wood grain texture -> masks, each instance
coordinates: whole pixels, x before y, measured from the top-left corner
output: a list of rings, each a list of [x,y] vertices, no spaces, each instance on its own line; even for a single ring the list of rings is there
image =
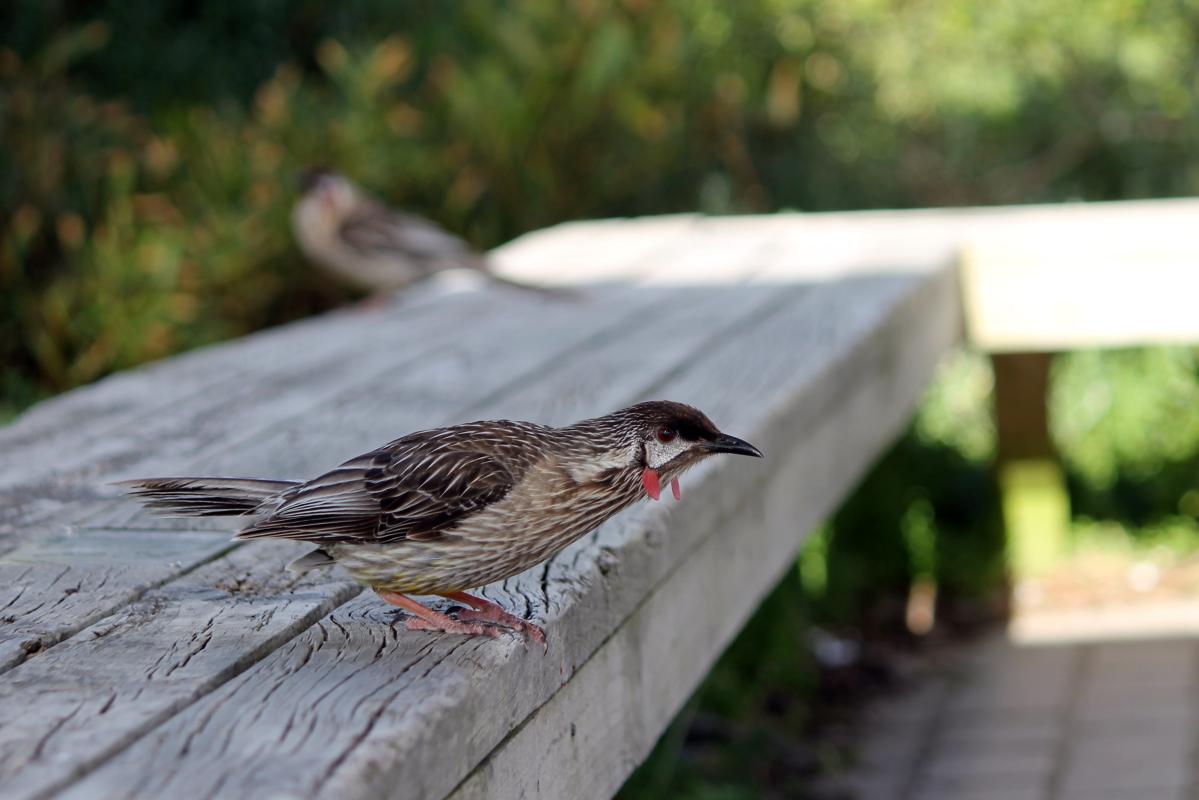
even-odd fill
[[[386,640],[366,598],[335,611],[321,627],[339,631],[340,639],[330,643],[318,630],[308,632],[155,731],[77,786],[78,795],[105,795],[136,766],[145,774],[134,791],[156,795],[186,790],[198,796],[273,791],[286,795],[439,797],[448,791],[525,717],[555,693],[696,544],[745,501],[744,489],[763,484],[761,470],[736,481],[738,464],[716,463],[687,482],[691,504],[637,508],[568,550],[545,567],[488,589],[487,596],[550,622],[549,658],[508,638],[491,643],[405,635]],[[912,283],[885,279],[874,285],[798,294],[793,307],[772,287],[770,302],[746,318],[761,322],[731,336],[693,339],[693,345],[710,346],[700,367],[692,360],[609,391],[625,391],[625,402],[652,392],[707,396],[726,381],[765,403],[758,407],[727,391],[720,423],[734,431],[784,399],[795,384],[777,385],[781,374],[808,385],[821,370],[833,367],[871,332],[902,349],[886,318],[912,289]],[[867,419],[856,419],[870,434],[857,433],[864,443],[845,463],[860,468],[894,430]],[[215,749],[188,754],[197,764],[221,762],[221,775],[172,768],[185,741],[194,749],[201,740]],[[801,424],[779,432],[789,410],[784,406],[769,439],[785,453],[789,437],[804,434]],[[872,368],[867,383],[895,373],[869,350],[854,367]],[[809,413],[843,406],[844,396],[811,392]],[[832,503],[845,489],[843,472],[833,471],[835,486],[816,481]],[[272,702],[278,696],[318,698],[302,709]],[[295,670],[296,658],[323,643],[323,649]],[[606,350],[621,359],[628,345],[613,341]],[[938,342],[952,339],[950,323],[937,329]],[[605,350],[591,351],[588,362],[604,365]],[[249,708],[262,725],[239,724]],[[902,420],[909,405],[897,404],[891,416]],[[756,582],[764,592],[772,576],[764,573]],[[914,371],[908,379],[922,386],[925,373]],[[802,531],[790,528],[792,547],[797,545]],[[809,342],[795,347],[777,345],[797,341]],[[746,351],[763,354],[747,360]]]
[[[231,525],[228,520],[165,519],[146,514],[135,502],[117,501],[117,491],[110,487],[94,487],[95,501],[71,504],[69,512],[36,524],[26,522],[21,537],[27,543],[0,559],[0,602],[5,608],[0,620],[0,672],[18,663],[29,654],[48,647],[128,603],[144,592],[226,549]],[[250,452],[273,454],[273,467],[297,464],[311,472],[329,466],[327,440],[304,444],[302,439],[279,437],[276,429],[291,422],[300,427],[335,425],[340,411],[332,400],[378,380],[379,361],[369,357],[343,359],[342,382],[302,398],[282,390],[269,378],[245,401],[253,410],[226,410],[225,420],[216,412],[202,411],[203,420],[182,413],[163,440],[128,451],[138,464],[137,474],[172,474],[222,470],[217,456],[246,447]],[[476,315],[490,306],[481,297],[462,298],[462,303],[447,302],[440,316],[448,322],[457,318],[453,312]],[[389,331],[378,319],[370,317],[356,320],[348,332],[354,339]],[[172,557],[141,558],[138,552],[157,538],[171,539]],[[220,533],[202,537],[179,537],[170,532],[205,529]],[[207,419],[221,429],[210,443],[204,431]],[[98,483],[130,476],[128,472],[108,472]],[[114,533],[115,528],[145,528],[140,535]],[[399,363],[396,356],[387,356],[383,367]],[[445,330],[433,329],[434,336],[444,338]],[[234,347],[230,358],[240,358],[239,348]],[[103,557],[104,547],[111,547],[111,556]],[[416,353],[429,353],[429,348],[414,348]]]
[[[143,592],[231,549],[227,534],[96,531],[83,536],[73,533],[50,533],[0,557],[0,674],[140,596]]]
[[[953,281],[945,281],[909,296],[869,341],[838,361],[823,385],[833,393],[798,391],[772,419],[761,420],[748,437],[756,442],[776,438],[769,479],[755,484],[717,518],[708,514],[687,527],[701,533],[674,570],[648,578],[645,598],[557,693],[498,746],[450,795],[453,800],[492,798],[601,798],[611,796],[652,748],[660,734],[783,571],[791,568],[804,533],[826,517],[886,444],[905,424],[940,355],[958,340],[960,324],[952,304]],[[628,540],[611,544],[611,566],[582,559],[595,572],[588,579],[596,586],[619,578],[634,554]],[[785,419],[807,418],[816,424],[786,433]],[[889,370],[888,380],[878,381],[870,375],[882,366]],[[366,797],[370,789],[349,796]]]
[[[323,379],[324,390],[305,393],[302,373],[293,393],[279,392],[270,375],[260,376],[249,400],[237,400],[248,409],[200,406],[205,419],[225,427],[208,433],[206,446],[192,447],[199,427],[190,407],[179,409],[162,437],[130,452],[103,480],[153,474],[256,474],[284,477],[307,477],[413,429],[457,421],[485,408],[487,399],[539,372],[554,369],[555,355],[599,337],[655,304],[660,296],[623,287],[597,288],[569,303],[498,292],[434,293],[415,306],[429,313],[413,316],[407,300],[382,314],[351,312],[348,320],[339,314],[327,334],[339,342],[344,370]],[[87,477],[113,465],[91,464],[79,484],[56,478],[56,503],[45,499],[29,504],[42,514],[36,518],[21,504],[17,524],[26,540],[34,543],[33,560],[44,540],[57,541],[56,562],[71,564],[64,581],[48,580],[59,573],[47,568],[30,570],[28,553],[0,560],[5,615],[0,616],[0,671],[57,642],[223,549],[223,539],[179,538],[174,546],[187,549],[168,561],[147,562],[134,556],[117,573],[109,561],[88,558],[87,529],[183,530],[229,531],[229,521],[208,519],[166,519],[148,514],[135,502],[115,502],[116,490],[86,483]],[[688,259],[688,247],[676,246],[669,257],[655,255],[655,263],[667,269]],[[226,346],[231,364],[248,358],[241,341]],[[372,341],[377,358],[356,355],[363,341]],[[88,588],[63,597],[61,586]],[[72,542],[81,550],[79,558],[70,558]],[[144,384],[141,395],[155,397]]]
[[[790,215],[715,220],[691,216],[575,224],[523,238],[496,255],[502,268],[522,277],[587,281],[577,302],[543,302],[512,292],[441,285],[374,315],[348,312],[164,363],[78,393],[27,415],[6,435],[28,466],[0,464],[0,521],[11,532],[0,548],[0,696],[0,780],[6,797],[326,797],[544,796],[592,773],[616,787],[788,561],[807,527],[831,510],[904,422],[937,357],[958,335],[958,292],[942,239],[876,219],[884,233],[861,242],[857,223]],[[333,573],[294,578],[281,570],[297,548],[281,542],[235,546],[209,521],[164,521],[114,497],[103,481],[150,474],[195,473],[306,477],[410,430],[469,419],[511,417],[563,424],[655,396],[701,406],[721,427],[763,446],[767,462],[717,458],[685,478],[683,503],[638,505],[542,566],[483,590],[485,596],[548,627],[549,655],[513,636],[481,641],[406,632],[398,613]],[[560,771],[522,762],[538,740],[549,752],[574,741]],[[572,715],[605,720],[571,739],[561,724]],[[631,700],[613,698],[630,669]],[[54,454],[76,438],[79,452]],[[665,671],[682,659],[676,682]],[[54,419],[79,427],[68,436]]]
[[[349,421],[313,437],[314,420],[308,416],[300,424],[258,444],[250,451],[277,474],[280,464],[329,467],[330,446],[352,446],[347,457],[412,428],[454,421],[474,407],[486,407],[487,397],[552,369],[557,347],[564,358],[580,346],[606,341],[612,330],[645,313],[667,294],[616,289],[596,290],[594,298],[576,304],[545,306],[535,320],[524,319],[509,305],[494,319],[462,332],[456,339],[453,358],[427,359],[407,370],[399,387],[394,376],[378,376],[322,408],[316,419]],[[55,693],[48,708],[35,703],[34,723],[27,724],[21,736],[44,741],[26,762],[0,762],[0,774],[11,769],[16,785],[34,796],[62,777],[58,757],[65,751],[81,769],[110,754],[131,736],[175,710],[179,696],[163,691],[118,693],[101,720],[89,719],[87,740],[58,734],[80,717],[76,709],[96,692],[96,682],[81,681]],[[201,615],[168,615],[147,620],[139,632],[147,646],[135,651],[127,650],[119,636],[107,636],[100,642],[87,641],[88,631],[81,632],[60,649],[74,660],[105,663],[112,674],[141,675],[146,665],[169,657],[179,636],[204,637],[209,658],[193,663],[191,672],[177,675],[178,691],[196,697],[230,674],[231,666],[252,659],[262,645],[245,637],[240,617],[230,615],[216,624]],[[15,669],[13,682],[27,687],[40,685],[43,670],[59,671],[55,649]],[[343,581],[315,587],[314,592],[329,602],[352,587]],[[674,315],[715,309],[718,303],[710,296],[706,305],[688,303],[672,306]],[[159,595],[197,582],[192,574],[146,596],[159,604]],[[299,633],[311,620],[292,615],[283,631]],[[122,627],[123,613],[96,623],[105,630]],[[161,520],[139,514],[125,524],[161,525]],[[165,535],[152,530],[118,532],[126,536]],[[654,316],[658,324],[677,324],[668,312]],[[33,603],[38,587],[32,586],[24,603]],[[202,570],[206,575],[238,553]],[[281,571],[284,559],[275,558],[270,570]],[[539,359],[525,359],[527,351],[538,352]],[[80,538],[86,540],[93,532],[83,529]],[[99,591],[85,595],[93,604]],[[754,302],[766,299],[760,292]]]
[[[92,386],[70,392],[36,406],[0,432],[0,445],[9,456],[0,470],[0,487],[26,485],[40,479],[60,478],[103,459],[115,459],[129,451],[138,452],[138,436],[143,440],[175,433],[180,419],[222,417],[222,411],[235,407],[259,386],[280,389],[299,384],[346,358],[363,325],[363,315],[396,323],[397,316],[378,312],[344,311],[316,321],[307,320],[249,336],[232,343],[199,350],[104,379]],[[437,317],[437,310],[426,303],[412,305],[398,321],[412,331]],[[371,349],[372,341],[360,340],[364,349]]]
[[[223,402],[218,389],[266,376],[278,369],[289,370],[306,363],[312,365],[331,349],[344,351],[360,338],[364,312],[359,308],[350,308],[242,337],[236,341],[202,348],[102,379],[92,385],[66,393],[38,404],[0,430],[0,450],[8,456],[0,469],[10,467],[29,478],[26,454],[42,457],[55,452],[55,446],[65,442],[77,449],[82,434],[99,436],[141,422],[151,411],[175,411],[179,401]],[[579,265],[600,275],[645,269],[647,260],[677,252],[687,224],[664,225],[656,219],[643,226],[616,224],[612,236],[590,238],[594,246],[580,247],[577,239],[556,247],[569,225],[523,237],[496,250],[496,256],[508,264],[545,264],[561,273],[563,263]],[[389,305],[384,316],[406,325],[420,324],[443,313],[444,287],[435,280],[409,290]],[[103,449],[103,439],[85,444]]]
[[[346,641],[323,642],[325,634],[316,628],[283,649],[270,661],[281,673],[265,679],[259,674],[244,682],[235,681],[205,705],[206,725],[229,728],[222,747],[228,749],[226,774],[193,775],[173,772],[160,778],[188,781],[191,791],[210,791],[218,795],[247,780],[259,789],[272,784],[277,792],[296,764],[280,762],[243,764],[258,748],[239,755],[244,740],[257,738],[280,722],[275,713],[296,711],[275,707],[272,698],[295,693],[323,698],[316,708],[302,712],[312,717],[305,725],[282,723],[283,749],[293,750],[303,762],[314,766],[317,759],[336,760],[338,746],[352,749],[354,732],[369,721],[369,715],[355,714],[343,719],[339,710],[374,706],[378,688],[373,681],[377,676],[398,691],[403,679],[427,653],[428,637],[409,634],[380,641],[379,613],[394,619],[394,614],[375,599],[363,599],[363,607],[352,606],[335,611],[324,628],[339,631]],[[629,346],[641,337],[666,343],[647,358],[651,375],[685,360],[694,350],[696,342],[712,335],[696,324],[720,309],[748,317],[764,305],[777,304],[776,293],[761,288],[736,298],[708,291],[704,297],[673,292],[657,295],[681,300],[637,325],[625,325],[595,340],[590,350],[572,354],[570,365],[583,364],[609,382],[612,374],[602,368],[610,358],[624,360]],[[231,726],[225,715],[239,720],[253,703],[267,704],[262,730]],[[563,377],[575,376],[575,371],[548,370],[530,383],[543,389],[563,385]],[[294,653],[316,648],[322,653],[301,670],[292,669]],[[175,791],[170,785],[141,785],[136,792],[154,794]],[[304,748],[301,743],[329,739],[319,755]],[[530,598],[522,598],[514,608],[528,614]],[[331,712],[329,729],[322,721],[314,732],[311,726]],[[339,686],[338,692],[326,695],[321,687]],[[553,391],[534,393],[553,402]],[[629,375],[617,383],[627,393]],[[319,777],[313,768],[305,776],[314,780]],[[433,652],[438,660],[446,654],[439,649]],[[630,309],[637,316],[642,311],[634,304]],[[287,680],[287,686],[277,687],[278,680]],[[468,384],[477,376],[463,375]],[[220,778],[222,785],[214,786],[211,781]],[[305,685],[316,680],[317,687]]]
[[[0,467],[0,495],[13,516],[5,521],[8,535],[0,528],[0,550],[17,546],[38,522],[72,525],[109,506],[116,491],[103,485],[107,480],[158,467],[181,469],[216,452],[248,446],[253,439],[288,417],[304,416],[373,370],[395,369],[435,348],[439,338],[420,334],[452,330],[453,318],[445,307],[435,312],[426,303],[424,315],[365,313],[335,315],[331,329],[317,341],[310,341],[309,327],[299,326],[294,344],[289,349],[283,336],[267,338],[275,349],[264,352],[257,341],[227,345],[225,370],[233,378],[217,377],[209,384],[194,382],[185,371],[151,368],[129,380],[122,392],[143,398],[143,410],[125,409],[117,420],[77,423],[69,414],[57,431],[44,435],[35,451],[19,447]],[[416,342],[412,348],[396,349],[391,337]],[[460,308],[464,319],[484,307],[480,300],[478,309]],[[187,386],[184,396],[175,397],[174,386]],[[169,406],[160,406],[160,394],[169,398]]]
[[[305,549],[293,543],[254,542],[144,595],[140,599],[8,673],[0,687],[0,767],[6,797],[33,797],[52,792],[132,741],[135,737],[245,668],[358,592],[358,588],[324,572],[300,577],[285,571],[285,564]]]
[[[300,417],[285,417],[247,444],[244,450],[230,447],[228,454],[217,450],[197,456],[183,453],[148,454],[139,466],[149,474],[227,473],[284,477],[308,477],[410,430],[453,422],[480,411],[480,401],[546,367],[540,360],[520,364],[524,353],[550,340],[565,353],[610,330],[654,300],[652,296],[636,298],[624,290],[609,290],[598,294],[615,302],[622,312],[614,315],[605,303],[546,306],[533,322],[505,313],[492,323],[461,331],[441,357],[425,359],[407,369],[403,382],[390,373],[365,372],[334,397]],[[224,520],[165,519],[146,512],[136,502],[108,498],[98,512],[78,523],[70,534],[58,536],[53,562],[70,566],[65,582],[46,580],[52,568],[30,569],[28,563],[47,560],[39,549],[0,561],[0,577],[8,579],[0,599],[6,607],[0,622],[0,670],[19,662],[27,654],[50,645],[125,604],[150,586],[157,585],[222,549],[235,522]],[[132,544],[173,535],[164,528],[191,529],[202,527],[221,532],[212,537],[178,538],[174,559],[149,562],[133,557],[122,563],[116,575],[113,563]],[[91,528],[136,530],[129,543],[113,548],[114,558],[97,559],[89,555],[100,548]],[[63,599],[61,585],[88,587],[89,591]],[[555,351],[542,349],[542,358],[550,359]],[[469,307],[477,314],[482,309],[473,301]]]

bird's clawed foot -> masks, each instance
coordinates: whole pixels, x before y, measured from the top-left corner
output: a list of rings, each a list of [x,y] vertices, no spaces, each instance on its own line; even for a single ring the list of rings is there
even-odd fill
[[[496,638],[505,630],[525,634],[548,649],[543,629],[505,611],[500,607],[481,598],[459,592],[444,596],[448,599],[464,604],[468,607],[457,612],[455,618],[428,608],[403,594],[386,590],[376,589],[377,593],[381,599],[404,610],[410,614],[405,624],[408,630],[438,632]]]
[[[406,629],[412,631],[421,631],[436,632],[474,636],[486,636],[492,638],[498,638],[503,631],[490,625],[466,622],[445,616],[444,621],[431,621],[427,619],[411,615],[405,622]]]
[[[380,598],[389,603],[403,609],[410,614],[405,624],[407,630],[439,632],[475,636],[479,635],[497,638],[501,632],[493,626],[457,620],[428,608],[403,594],[386,590],[377,589],[376,591]]]
[[[460,592],[445,596],[449,599],[465,604],[468,608],[457,613],[458,620],[464,622],[477,622],[496,626],[526,635],[548,649],[545,633],[542,628],[521,618],[507,612],[499,606],[482,598]]]

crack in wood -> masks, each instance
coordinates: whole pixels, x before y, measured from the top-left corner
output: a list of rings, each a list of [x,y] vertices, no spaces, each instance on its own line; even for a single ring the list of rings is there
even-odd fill
[[[341,767],[361,743],[367,739],[384,713],[388,711],[391,702],[401,692],[398,688],[387,695],[385,701],[378,703],[376,709],[368,717],[365,727],[351,739],[346,748],[337,755],[315,784],[315,793],[321,792],[332,777]],[[402,669],[397,677],[401,676],[426,658],[439,642],[440,636],[433,639],[417,653],[416,659]],[[452,646],[449,651],[434,660],[434,664],[422,674],[426,677],[433,668],[453,655],[465,643],[461,641]],[[363,703],[376,692],[382,691],[387,687],[381,686],[362,698],[354,705],[354,710],[358,711]]]

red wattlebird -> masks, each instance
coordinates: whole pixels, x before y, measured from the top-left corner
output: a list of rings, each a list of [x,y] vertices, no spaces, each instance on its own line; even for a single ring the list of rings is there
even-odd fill
[[[713,454],[728,453],[762,457],[757,447],[722,432],[699,410],[676,402],[652,401],[560,428],[515,421],[477,421],[409,434],[306,482],[238,478],[186,477],[152,478],[121,482],[151,508],[188,515],[254,514],[257,519],[237,533],[239,540],[274,537],[314,543],[318,547],[292,565],[301,570],[337,563],[387,601],[411,613],[408,628],[494,637],[504,628],[521,631],[544,643],[543,630],[466,591],[519,573],[547,559],[618,512],[645,497],[658,499],[663,485],[669,484],[677,500],[681,473]],[[454,618],[422,606],[407,595],[441,595],[469,607]]]

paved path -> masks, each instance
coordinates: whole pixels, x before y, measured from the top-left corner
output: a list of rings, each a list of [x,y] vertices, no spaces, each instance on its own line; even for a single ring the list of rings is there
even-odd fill
[[[1199,603],[1175,603],[1106,612],[1075,612],[1016,621],[1008,633],[991,636],[953,659],[951,664],[866,711],[854,770],[836,781],[829,795],[874,800],[1099,800],[1113,798],[1177,800],[1199,796],[1199,759],[1195,759],[1199,718]]]

